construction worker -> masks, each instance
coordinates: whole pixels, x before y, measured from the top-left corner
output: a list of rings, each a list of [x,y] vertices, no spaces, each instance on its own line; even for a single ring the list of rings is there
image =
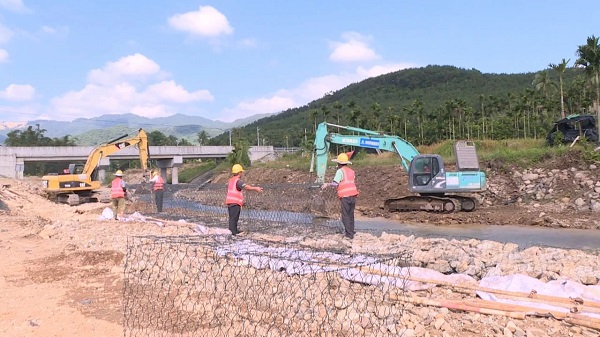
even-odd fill
[[[355,172],[347,165],[352,164],[349,160],[347,153],[340,153],[336,159],[331,160],[339,165],[332,183],[323,183],[321,187],[323,189],[330,187],[337,187],[337,195],[341,202],[341,219],[344,226],[345,236],[350,239],[354,239],[355,232],[354,211],[356,203],[356,198],[359,193],[355,181]]]
[[[111,194],[112,206],[115,220],[123,220],[124,218],[125,203],[126,187],[125,181],[123,179],[123,171],[119,170],[115,172],[115,177],[111,183]]]
[[[259,192],[264,190],[260,187],[254,186],[244,183],[241,179],[244,169],[239,163],[232,166],[232,171],[233,176],[229,179],[225,204],[228,206],[229,222],[229,229],[234,236],[242,233],[238,229],[238,223],[241,211],[244,201],[242,190],[249,190]]]
[[[164,188],[164,184],[165,182],[161,175],[159,170],[155,170],[152,175],[152,179],[149,181],[152,183],[153,187],[154,194],[156,207],[157,207],[157,212],[160,213],[162,212],[163,200]]]

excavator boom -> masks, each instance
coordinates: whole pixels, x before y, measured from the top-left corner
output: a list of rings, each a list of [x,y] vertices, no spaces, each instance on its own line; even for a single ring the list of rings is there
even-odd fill
[[[327,123],[320,123],[317,128],[315,140],[315,153],[313,154],[316,158],[316,167],[317,183],[323,183],[325,176],[326,169],[330,144],[336,144],[366,148],[388,151],[398,153],[401,159],[401,163],[405,170],[409,170],[410,163],[415,156],[419,155],[418,150],[411,144],[405,140],[399,137],[376,132],[355,127],[343,126]],[[330,126],[358,133],[355,135],[343,135],[336,133],[329,133],[327,127]],[[313,171],[311,166],[311,173]]]

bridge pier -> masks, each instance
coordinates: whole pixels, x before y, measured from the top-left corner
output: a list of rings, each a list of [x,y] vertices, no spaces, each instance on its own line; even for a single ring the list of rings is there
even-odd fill
[[[0,157],[0,174],[9,178],[16,178],[16,154],[15,154],[8,153],[1,156]]]
[[[161,175],[166,181],[167,177],[167,168],[171,168],[171,184],[179,184],[178,177],[178,169],[183,163],[183,156],[175,156],[171,159],[165,159],[157,160],[157,165],[161,171]]]
[[[21,158],[17,158],[16,160],[15,169],[15,173],[16,179],[23,179],[24,175],[24,170],[25,164],[23,159]]]
[[[106,178],[106,172],[110,165],[110,158],[106,157],[102,158],[101,158],[99,163],[98,170],[98,180],[102,183],[104,183]]]

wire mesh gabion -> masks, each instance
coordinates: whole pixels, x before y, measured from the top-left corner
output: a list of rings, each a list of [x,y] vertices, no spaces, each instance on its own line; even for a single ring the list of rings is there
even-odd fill
[[[404,297],[404,286],[409,277],[406,266],[411,258],[409,252],[391,256],[348,255],[338,251],[309,248],[297,244],[245,239],[224,235],[172,237],[141,236],[128,238],[125,268],[124,298],[124,336],[322,336],[389,336],[400,330],[404,304],[396,299]]]
[[[254,233],[295,235],[294,234],[310,235],[308,229],[317,235],[337,233],[341,232],[341,223],[339,219],[340,205],[335,189],[322,190],[309,184],[263,184],[263,193],[248,191],[244,192],[245,202],[240,217],[239,226]],[[159,217],[178,219],[184,218],[191,222],[198,222],[219,227],[227,227],[228,213],[226,205],[224,204],[227,186],[223,184],[206,184],[199,186],[190,185],[184,186],[168,185],[164,195],[163,212]],[[130,210],[138,210],[146,214],[155,212],[155,206],[151,200],[153,196],[150,188],[142,186],[137,188],[136,201]]]

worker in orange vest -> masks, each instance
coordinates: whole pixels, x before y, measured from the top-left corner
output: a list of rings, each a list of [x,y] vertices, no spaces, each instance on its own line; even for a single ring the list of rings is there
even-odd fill
[[[262,192],[264,190],[260,187],[254,186],[244,183],[241,179],[244,169],[239,163],[232,166],[232,172],[233,176],[229,179],[225,204],[228,206],[229,222],[229,229],[234,236],[243,233],[238,230],[238,223],[241,211],[244,201],[242,190],[250,190],[258,192]]]
[[[115,172],[115,177],[111,183],[111,198],[113,211],[115,220],[123,220],[124,218],[125,203],[126,189],[126,184],[122,177],[123,177],[123,171],[119,170]]]
[[[356,205],[356,198],[359,193],[355,181],[355,172],[347,165],[352,164],[349,160],[347,153],[340,153],[336,159],[331,160],[338,163],[338,167],[332,183],[323,183],[321,187],[323,189],[330,187],[337,187],[337,194],[341,204],[341,219],[344,226],[345,236],[350,239],[354,239],[355,231],[354,210]]]
[[[161,214],[163,206],[164,186],[165,182],[161,175],[159,170],[155,170],[152,177],[150,181],[152,183],[153,187],[153,191],[155,199],[155,203],[157,208],[157,212]]]

